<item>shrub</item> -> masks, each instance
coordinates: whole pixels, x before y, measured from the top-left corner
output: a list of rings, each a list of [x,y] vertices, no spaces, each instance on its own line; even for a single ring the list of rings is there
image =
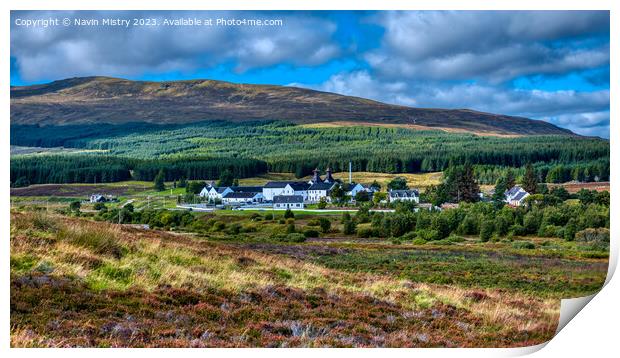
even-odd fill
[[[458,243],[466,241],[464,240],[466,239],[462,237],[457,235],[452,234],[445,240],[451,241],[449,242]]]
[[[226,228],[226,224],[223,222],[219,221],[215,221],[212,226],[211,231],[216,232],[224,230]]]
[[[515,225],[510,226],[509,230],[509,234],[512,234],[512,236],[522,236],[526,235],[526,233],[525,228],[521,225],[517,224],[513,224]]]
[[[545,226],[541,226],[538,232],[538,235],[542,237],[563,237],[563,228],[558,226],[552,225],[547,225]]]
[[[305,234],[297,233],[290,233],[285,237],[285,241],[290,242],[303,242],[306,240],[306,236],[303,235]]]
[[[391,243],[395,245],[399,245],[403,243],[402,242],[399,238],[392,238],[391,241]]]
[[[374,230],[370,227],[366,227],[368,226],[364,227],[358,227],[356,232],[358,237],[363,238],[369,238],[373,236],[374,236]]]
[[[278,222],[280,224],[285,224],[286,222],[286,220],[284,219],[279,219]]]
[[[293,224],[295,223],[295,219],[293,218],[289,218],[285,220],[286,224]]]
[[[320,226],[319,220],[317,219],[312,219],[307,222],[307,226],[311,226],[313,227]]]
[[[438,240],[440,239],[440,235],[436,230],[428,229],[420,229],[422,230],[417,230],[416,233],[417,237],[427,241],[433,241]]]
[[[98,211],[102,210],[107,209],[106,205],[105,204],[101,202],[98,202],[93,205],[93,209]]]
[[[303,232],[303,233],[306,238],[315,237],[319,237],[320,235],[318,231],[313,229],[308,229]]]
[[[318,219],[318,222],[322,232],[325,233],[329,232],[329,231],[331,228],[331,221],[327,218],[322,217]]]
[[[264,219],[267,220],[273,220],[274,218],[274,217],[273,213],[268,213],[264,215]]]
[[[346,235],[351,235],[355,233],[356,229],[356,223],[352,220],[348,220],[350,221],[345,221],[343,227],[343,233]]]
[[[417,233],[412,231],[407,233],[400,238],[403,240],[413,240],[417,238]]]
[[[284,218],[286,219],[293,218],[295,217],[294,213],[290,210],[292,209],[287,209],[284,214]]]
[[[323,198],[322,197],[317,205],[318,209],[325,209],[327,205],[327,203],[325,199]]]
[[[417,245],[423,245],[427,243],[427,240],[426,240],[422,238],[417,238],[412,241],[412,244]]]
[[[241,230],[241,225],[237,223],[234,223],[230,225],[226,231],[227,234],[234,235],[239,234]]]
[[[516,241],[512,243],[513,248],[520,249],[533,249],[535,248],[535,244],[529,241]]]
[[[258,227],[256,225],[252,224],[248,224],[244,226],[243,226],[241,230],[241,232],[248,233],[256,232],[258,231]]]
[[[609,229],[603,228],[591,229],[593,228],[588,228],[583,230],[576,233],[575,237],[575,241],[587,243],[596,248],[604,249],[609,246],[610,238],[610,233]]]
[[[294,224],[293,223],[289,223],[291,224],[288,224],[286,228],[286,233],[288,234],[297,232],[296,231],[296,229]]]
[[[492,236],[495,229],[495,224],[493,220],[487,219],[482,222],[480,229],[480,234],[479,234],[481,242],[486,242],[490,240]]]

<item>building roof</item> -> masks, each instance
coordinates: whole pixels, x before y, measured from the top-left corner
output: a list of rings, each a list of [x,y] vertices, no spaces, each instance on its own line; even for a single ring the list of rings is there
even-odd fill
[[[308,189],[309,190],[328,190],[332,189],[335,184],[336,183],[331,183],[319,182],[311,185]]]
[[[389,196],[391,197],[398,198],[415,197],[419,196],[419,194],[418,190],[414,189],[412,190],[390,190],[389,192]]]
[[[299,195],[277,195],[279,196],[274,196],[273,201],[275,203],[283,203],[281,204],[288,203],[303,203],[304,201],[303,196]]]
[[[249,199],[253,198],[259,194],[260,193],[254,192],[229,192],[222,198],[229,199]]]
[[[298,191],[303,190],[307,190],[310,185],[310,184],[306,182],[292,181],[273,181],[266,184],[265,184],[264,188],[284,188],[288,185],[290,185],[293,189],[294,190]]]
[[[262,187],[258,186],[238,186],[236,187],[231,187],[231,189],[235,192],[251,193],[255,193],[262,192]]]
[[[525,192],[525,190],[519,186],[517,185],[514,186],[505,192],[505,195],[512,197],[513,196],[520,192]]]
[[[213,187],[213,189],[215,189],[218,194],[221,194],[228,189],[230,188],[228,187]]]
[[[342,184],[342,189],[346,191],[350,191],[354,189],[355,187],[359,185],[360,186],[363,188],[364,188],[364,186],[358,183],[344,183],[346,184]]]
[[[518,194],[511,199],[513,200],[520,201],[530,194],[524,191],[520,191],[522,192],[516,193]]]

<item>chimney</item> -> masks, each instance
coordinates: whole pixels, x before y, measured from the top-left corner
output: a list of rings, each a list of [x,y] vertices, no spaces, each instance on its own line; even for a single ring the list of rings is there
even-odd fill
[[[352,164],[350,160],[349,162],[349,184],[353,183],[352,182]]]
[[[331,173],[331,169],[328,167],[326,171],[326,176],[324,182],[331,183],[335,182],[334,181],[334,180]]]

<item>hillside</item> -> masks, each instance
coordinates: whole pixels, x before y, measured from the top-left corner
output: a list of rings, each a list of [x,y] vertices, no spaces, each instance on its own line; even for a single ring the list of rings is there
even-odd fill
[[[158,82],[134,81],[105,77],[87,77],[61,80],[46,84],[11,88],[11,125],[73,125],[103,123],[118,124],[132,122],[165,123],[189,123],[210,120],[284,120],[301,124],[335,122],[344,122],[376,123],[388,125],[402,124],[420,128],[433,128],[491,134],[522,135],[544,134],[565,135],[574,133],[543,121],[524,118],[486,113],[462,109],[457,110],[413,108],[386,104],[366,99],[286,86],[239,84],[208,80],[198,80]]]

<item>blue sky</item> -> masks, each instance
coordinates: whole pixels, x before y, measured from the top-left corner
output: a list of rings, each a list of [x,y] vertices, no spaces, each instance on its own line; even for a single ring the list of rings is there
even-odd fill
[[[281,12],[277,11],[231,12],[197,11],[123,11],[89,12],[38,11],[34,12],[12,12],[11,43],[11,85],[23,85],[46,82],[69,77],[102,75],[154,81],[204,78],[246,83],[292,85],[369,98],[385,102],[418,107],[463,108],[542,119],[582,134],[609,138],[609,13],[605,11],[481,11],[408,11],[404,12],[348,11]],[[139,27],[120,28],[59,26],[28,28],[16,24],[17,19],[40,19],[49,17],[94,19],[148,17],[160,20],[184,17],[239,19],[282,19],[283,26]]]

